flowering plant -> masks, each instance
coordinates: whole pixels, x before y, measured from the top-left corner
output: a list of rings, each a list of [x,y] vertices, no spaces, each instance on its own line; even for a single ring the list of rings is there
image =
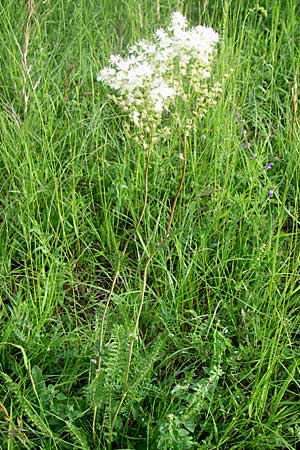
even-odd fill
[[[220,90],[220,84],[211,81],[212,62],[219,36],[211,27],[199,26],[188,28],[187,19],[179,12],[173,12],[171,19],[171,23],[167,30],[159,29],[154,33],[152,42],[142,40],[129,47],[129,55],[123,58],[119,55],[111,55],[110,60],[110,66],[103,68],[100,72],[97,79],[117,92],[112,97],[122,110],[128,114],[129,121],[135,128],[135,138],[146,145],[145,140],[146,135],[150,135],[154,141],[163,136],[167,136],[172,133],[164,120],[168,115],[171,109],[178,113],[171,116],[176,119],[178,125],[184,123],[185,131],[194,126],[193,115],[202,118],[209,106],[215,103],[216,96]],[[184,108],[180,107],[183,101]]]
[[[112,97],[117,104],[128,116],[127,130],[146,150],[146,157],[144,181],[144,199],[140,214],[133,231],[125,241],[121,255],[125,256],[130,241],[142,222],[147,207],[149,162],[153,145],[159,138],[168,137],[171,133],[167,118],[171,120],[172,129],[178,128],[183,136],[183,149],[181,174],[176,192],[171,203],[168,222],[164,234],[149,253],[145,262],[140,291],[140,303],[133,320],[133,324],[128,335],[128,352],[123,384],[123,393],[113,416],[108,440],[112,443],[114,427],[122,406],[129,393],[130,370],[133,362],[134,349],[139,333],[139,325],[147,288],[147,276],[151,261],[169,237],[177,203],[184,184],[187,158],[187,137],[190,129],[195,126],[195,116],[202,118],[209,106],[215,103],[216,96],[220,90],[220,85],[212,80],[212,65],[215,48],[219,38],[217,33],[212,28],[197,26],[189,29],[186,19],[180,12],[173,12],[171,19],[171,23],[167,30],[159,29],[154,33],[152,42],[142,40],[129,47],[129,56],[111,55],[110,66],[102,68],[97,79],[110,87],[115,93]],[[97,377],[105,371],[105,365],[102,357],[106,330],[105,323],[106,316],[120,272],[120,262],[118,264],[104,308],[99,331],[99,344]],[[96,433],[97,404],[94,408],[93,431],[94,437]]]

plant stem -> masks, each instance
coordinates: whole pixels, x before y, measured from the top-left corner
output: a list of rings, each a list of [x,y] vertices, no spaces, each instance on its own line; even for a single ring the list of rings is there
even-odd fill
[[[96,377],[98,377],[100,373],[102,364],[102,356],[104,340],[105,330],[105,321],[108,310],[115,288],[118,279],[120,274],[120,260],[119,260],[117,269],[115,273],[107,299],[105,305],[101,321],[99,342],[98,361],[97,373]],[[148,149],[146,156],[146,164],[144,178],[144,187],[143,202],[142,209],[133,231],[129,235],[124,245],[121,255],[121,260],[126,255],[127,249],[130,241],[133,235],[135,234],[141,223],[146,209],[147,204],[148,192],[148,182],[149,168],[150,158],[153,146],[151,145]],[[93,423],[93,435],[95,440],[96,434],[96,427],[97,409],[97,405],[94,406]]]
[[[111,443],[114,426],[122,405],[128,393],[128,383],[129,373],[131,365],[133,353],[134,343],[138,336],[139,324],[144,302],[147,283],[148,269],[153,258],[169,237],[174,217],[177,202],[183,187],[186,170],[187,160],[187,136],[185,132],[184,138],[183,161],[181,175],[175,196],[172,205],[166,230],[164,235],[147,259],[145,265],[142,283],[142,286],[140,300],[140,304],[135,324],[134,331],[132,334],[130,341],[130,345],[127,365],[124,380],[124,391],[112,421],[109,436],[109,443]]]

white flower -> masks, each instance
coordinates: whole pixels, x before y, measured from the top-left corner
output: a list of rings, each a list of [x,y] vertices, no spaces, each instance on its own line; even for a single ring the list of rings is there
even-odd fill
[[[169,28],[174,34],[174,35],[178,35],[179,34],[186,29],[187,25],[187,21],[185,17],[179,12],[174,12],[172,15],[171,20],[171,24]]]
[[[162,79],[159,79],[155,86],[153,88],[151,92],[152,99],[153,98],[158,98],[167,99],[168,97],[172,97],[176,95],[176,91],[173,87],[169,87]]]
[[[133,114],[133,121],[135,124],[135,125],[139,126],[139,119],[140,113],[138,111],[134,111]]]
[[[163,105],[164,106],[162,101],[160,100],[162,99],[157,98],[155,102],[154,101],[154,106],[153,108],[156,113],[162,113],[163,109]]]
[[[117,68],[121,71],[123,71],[125,72],[129,70],[131,61],[129,60],[131,59],[121,59],[116,62],[116,64]]]
[[[115,75],[116,73],[115,69],[108,67],[102,69],[97,77],[97,81],[102,81],[106,83],[106,84],[110,84],[110,83]]]
[[[216,43],[219,42],[219,36],[211,27],[207,27],[199,25],[193,30],[199,35],[201,35],[202,39],[211,45]]]
[[[117,65],[121,59],[121,56],[119,55],[111,55],[109,60],[110,64],[115,65]]]
[[[209,78],[211,74],[210,73],[208,70],[204,69],[200,71],[201,78],[206,79],[204,78]]]
[[[156,31],[154,34],[156,38],[160,41],[166,42],[169,38],[168,39],[168,34],[161,28],[157,30]]]
[[[114,99],[128,116],[131,122],[140,129],[140,136],[144,138],[150,131],[154,140],[157,135],[166,136],[165,130],[169,129],[169,125],[161,123],[167,116],[164,112],[169,113],[171,105],[179,95],[182,102],[187,103],[187,109],[193,116],[202,117],[205,113],[209,104],[215,104],[214,100],[219,91],[215,82],[212,87],[207,80],[211,78],[212,60],[215,46],[219,39],[218,34],[211,28],[199,26],[188,29],[187,19],[179,12],[173,12],[171,19],[171,25],[165,30],[159,29],[154,33],[153,42],[142,40],[137,42],[129,48],[129,56],[123,58],[119,55],[111,55],[110,60],[110,66],[101,70],[97,78],[115,91]]]
[[[143,77],[147,78],[151,77],[154,71],[154,70],[153,66],[146,61],[140,64],[135,68],[135,72],[137,77]]]

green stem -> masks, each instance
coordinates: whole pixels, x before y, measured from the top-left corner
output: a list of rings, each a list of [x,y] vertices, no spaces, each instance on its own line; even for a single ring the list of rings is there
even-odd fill
[[[122,405],[127,395],[128,391],[128,383],[129,373],[131,365],[135,340],[138,336],[139,324],[142,311],[144,303],[145,295],[147,284],[148,268],[153,258],[163,245],[169,237],[174,217],[176,206],[181,192],[183,187],[186,170],[187,160],[187,136],[185,133],[184,138],[183,163],[182,168],[181,175],[175,196],[172,205],[166,230],[164,235],[146,261],[144,270],[141,293],[141,299],[133,333],[130,340],[130,344],[127,367],[126,368],[124,380],[124,391],[117,409],[113,418],[110,430],[109,437],[109,443],[111,444],[113,430],[114,426]]]
[[[104,341],[105,329],[105,321],[106,317],[111,301],[115,288],[116,284],[120,274],[120,262],[119,260],[117,269],[115,273],[107,299],[105,304],[101,322],[100,331],[99,341],[98,362],[97,372],[96,377],[99,377],[102,365],[102,357]],[[144,195],[142,209],[133,231],[129,235],[124,245],[121,255],[121,259],[126,255],[127,249],[130,241],[133,235],[135,234],[141,223],[146,210],[148,194],[148,181],[149,167],[151,152],[153,147],[151,145],[147,152],[146,159],[146,163],[144,179]],[[94,405],[93,424],[92,426],[94,441],[96,437],[96,429],[97,409],[98,409],[97,405]]]

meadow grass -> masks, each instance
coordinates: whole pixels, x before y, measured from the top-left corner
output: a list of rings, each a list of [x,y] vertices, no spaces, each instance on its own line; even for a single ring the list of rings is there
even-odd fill
[[[142,450],[229,449],[295,449],[300,441],[299,260],[299,134],[297,118],[297,80],[299,69],[300,10],[296,0],[265,2],[248,1],[102,0],[37,1],[28,23],[28,4],[7,0],[0,5],[1,64],[0,83],[0,253],[1,336],[0,349],[0,449],[138,449]],[[187,174],[173,220],[170,237],[154,256],[149,267],[144,301],[141,308],[141,289],[146,260],[165,231],[181,171],[182,136],[175,131],[169,141],[155,146],[150,162],[147,207],[140,227],[130,238],[127,253],[121,257],[122,250],[139,217],[143,202],[145,155],[139,146],[126,138],[123,129],[124,118],[110,102],[105,88],[95,78],[112,53],[122,53],[137,39],[149,37],[155,28],[168,24],[171,12],[180,9],[192,23],[210,25],[222,35],[215,75],[220,79],[230,72],[217,106],[208,113],[198,130],[188,138]],[[111,301],[107,302],[114,274],[119,269],[120,273]]]

